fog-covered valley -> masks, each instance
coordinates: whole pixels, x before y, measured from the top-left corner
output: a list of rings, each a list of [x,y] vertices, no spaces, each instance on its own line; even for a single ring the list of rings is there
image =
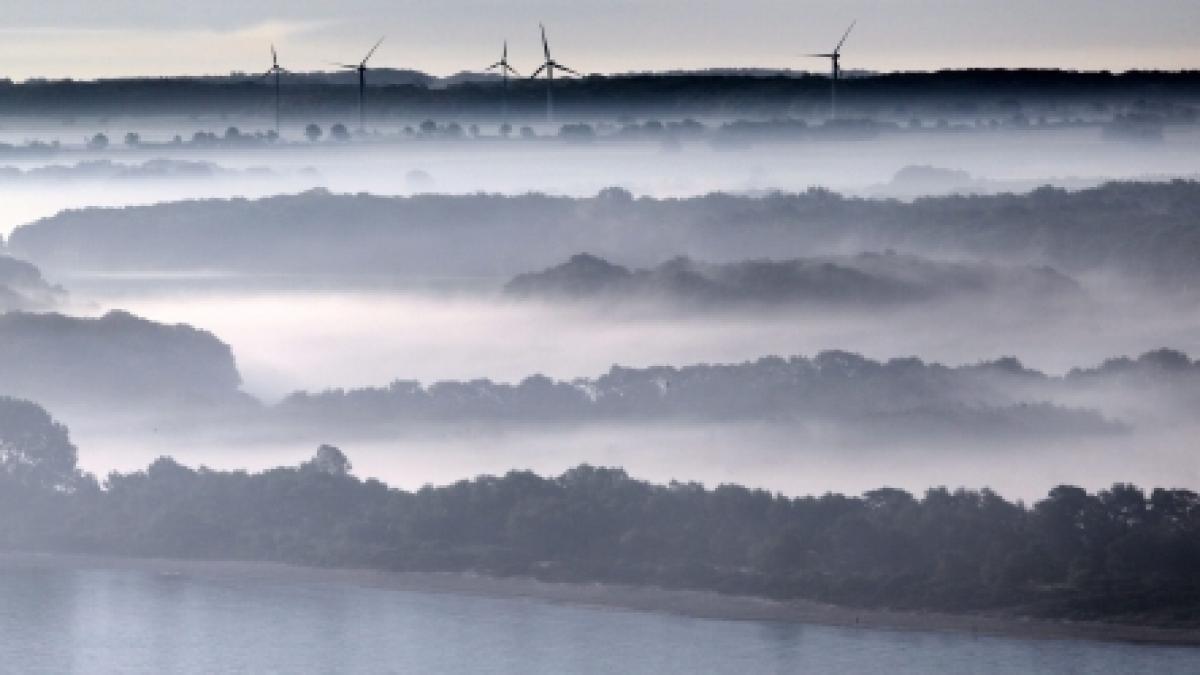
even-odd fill
[[[582,462],[623,466],[647,478],[748,483],[793,494],[829,490],[860,491],[886,483],[918,490],[932,483],[989,487],[1029,499],[1062,481],[1099,488],[1117,480],[1192,486],[1200,481],[1188,444],[1200,338],[1196,308],[1198,185],[1192,182],[1200,135],[1189,121],[1166,124],[1158,136],[1114,133],[1117,118],[1071,121],[1064,112],[1056,123],[888,122],[851,135],[818,122],[701,117],[702,122],[575,118],[563,128],[532,121],[505,137],[495,123],[389,122],[368,135],[331,136],[335,119],[321,119],[319,139],[292,123],[279,141],[262,133],[263,119],[106,120],[103,125],[31,129],[0,151],[5,263],[0,278],[5,309],[62,315],[8,314],[0,323],[8,353],[0,362],[1,393],[34,400],[69,427],[89,471],[134,470],[160,455],[223,468],[274,466],[329,441],[353,454],[359,473],[409,487],[519,466],[554,473]],[[1125,356],[1135,360],[1123,375],[1102,364]]]
[[[359,472],[405,487],[451,480],[465,472],[501,472],[511,464],[553,473],[583,461],[624,466],[653,479],[670,480],[686,464],[691,478],[711,483],[739,481],[797,494],[827,489],[855,492],[884,481],[915,490],[932,479],[950,484],[985,484],[1008,494],[1032,499],[1058,481],[1103,485],[1122,479],[1156,483],[1194,479],[1196,470],[1189,440],[1197,432],[1190,411],[1200,393],[1200,378],[1186,357],[1148,354],[1132,366],[1100,367],[1110,357],[1143,355],[1167,344],[1194,356],[1200,352],[1186,294],[1112,293],[1112,284],[1068,284],[1063,298],[960,289],[949,297],[889,303],[691,307],[662,298],[636,300],[631,308],[559,298],[519,298],[505,292],[502,279],[399,281],[367,277],[330,289],[328,278],[134,275],[75,280],[61,311],[99,317],[118,307],[163,324],[186,323],[212,332],[201,349],[176,342],[171,331],[121,315],[108,315],[95,327],[77,326],[94,344],[85,351],[67,329],[39,334],[24,320],[35,354],[7,336],[14,349],[6,371],[38,386],[16,391],[20,378],[9,379],[10,393],[45,402],[70,428],[89,470],[136,469],[166,451],[187,463],[264,468],[288,461],[299,449],[330,441],[353,453]],[[64,363],[60,350],[79,355],[70,379],[56,372]],[[697,364],[742,364],[746,367],[689,370]],[[141,392],[113,395],[114,379]],[[631,380],[600,397],[614,377]],[[647,398],[612,407],[636,392]]]
[[[262,288],[230,290],[227,279],[208,280],[165,280],[175,291],[135,292],[124,278],[121,290],[102,295],[76,290],[69,298],[75,313],[93,316],[118,307],[164,323],[188,323],[211,331],[231,345],[249,392],[271,401],[293,390],[384,385],[396,377],[423,380],[488,378],[511,383],[535,372],[566,379],[603,372],[615,363],[630,366],[742,361],[769,355],[813,354],[826,349],[844,349],[879,359],[913,355],[950,364],[966,364],[1013,354],[1035,368],[1057,373],[1094,364],[1114,355],[1135,355],[1166,346],[1200,355],[1196,321],[1182,299],[1147,304],[1136,298],[1088,298],[1067,309],[1036,303],[1029,309],[974,298],[900,308],[759,308],[708,313],[663,311],[660,305],[644,304],[625,309],[585,304],[514,299],[491,287],[478,288],[479,280],[453,281],[455,290],[390,290],[372,286],[360,291]],[[1108,321],[1115,312],[1127,319],[1118,326]]]
[[[374,672],[426,664],[352,640],[385,633],[399,651],[460,652],[486,671],[497,638],[518,653],[511,671],[711,671],[696,638],[650,631],[632,669],[606,657],[630,641],[576,616],[537,627],[520,618],[536,598],[695,615],[712,635],[731,635],[731,617],[785,637],[791,651],[728,650],[744,672],[803,670],[814,644],[796,622],[841,624],[851,636],[820,671],[922,669],[867,642],[869,627],[964,630],[957,659],[944,638],[895,636],[901,654],[925,653],[944,670],[1037,671],[1036,664],[1086,664],[1060,645],[983,653],[987,633],[1200,645],[1200,311],[1200,71],[955,70],[874,73],[835,42],[830,74],[768,68],[581,75],[554,61],[542,28],[543,71],[521,78],[502,60],[486,72],[438,76],[355,60],[334,73],[290,71],[332,25],[287,28],[266,74],[0,82],[0,632],[18,670],[211,673],[284,659],[335,672]],[[1156,670],[1176,652],[1125,645],[1102,658],[1108,672]],[[493,595],[493,609],[460,612],[428,591]],[[528,644],[549,645],[569,666],[531,656]],[[232,33],[251,41],[283,27],[239,27]],[[563,648],[565,634],[590,646],[585,657]],[[1110,659],[1140,649],[1167,659]],[[341,583],[366,586],[353,605]],[[209,41],[233,40],[223,22]],[[433,604],[457,615],[438,624]]]
[[[1087,463],[1087,478],[1101,484],[1131,473],[1130,457],[1139,458],[1131,474],[1142,482],[1177,480],[1193,471],[1188,440],[1196,431],[1190,412],[1200,396],[1200,367],[1179,353],[1153,352],[1131,361],[1116,360],[1054,377],[1007,359],[955,368],[905,358],[883,362],[844,352],[706,366],[601,369],[555,380],[525,376],[508,384],[463,375],[458,383],[437,377],[351,391],[325,391],[320,387],[279,400],[245,396],[233,355],[216,337],[193,329],[155,324],[119,313],[85,321],[52,315],[9,314],[0,327],[8,350],[2,362],[8,393],[43,403],[68,425],[83,451],[81,465],[98,473],[137,469],[169,448],[173,456],[194,464],[264,468],[286,461],[297,449],[332,440],[353,453],[360,472],[408,487],[451,479],[464,471],[502,471],[507,462],[553,473],[582,461],[630,466],[641,475],[667,480],[683,461],[704,482],[749,481],[793,494],[817,490],[821,484],[852,492],[879,480],[914,489],[932,474],[949,483],[982,479],[1005,494],[1036,497],[1043,481],[1080,479],[1079,463]],[[286,362],[304,366],[312,361],[288,352]]]
[[[1161,141],[1109,139],[1099,127],[895,132],[855,140],[755,137],[730,145],[706,139],[668,135],[573,142],[543,123],[533,125],[542,136],[531,139],[499,137],[496,124],[482,124],[479,138],[398,138],[394,140],[307,142],[300,127],[290,130],[287,144],[172,144],[166,136],[159,145],[124,146],[118,122],[105,149],[87,149],[84,130],[72,131],[57,148],[0,150],[0,196],[9,203],[0,226],[2,232],[68,208],[141,204],[210,197],[259,197],[323,187],[338,192],[401,195],[430,192],[460,194],[482,192],[514,195],[532,191],[587,198],[608,187],[621,186],[638,196],[685,197],[715,192],[760,193],[774,190],[799,191],[815,185],[850,194],[912,198],[928,194],[1022,192],[1047,184],[1082,189],[1112,179],[1157,179],[1199,174],[1193,159],[1200,148],[1200,133],[1190,126],[1169,127]],[[179,121],[185,131],[195,126],[204,133],[224,134],[225,121]],[[914,167],[934,167],[937,174],[903,172]],[[46,144],[52,135],[44,130],[30,138]],[[96,163],[110,163],[116,170],[96,171]],[[71,190],[59,189],[68,180]]]

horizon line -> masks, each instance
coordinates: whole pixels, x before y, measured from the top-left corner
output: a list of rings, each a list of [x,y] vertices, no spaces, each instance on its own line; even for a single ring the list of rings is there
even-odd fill
[[[1137,67],[1120,70],[1066,68],[1050,66],[974,66],[961,68],[883,70],[860,68],[843,70],[843,75],[855,79],[861,79],[902,75],[933,75],[955,73],[1057,73],[1075,75],[1095,75],[1122,76],[1142,74],[1183,75],[1200,74],[1200,68],[1173,68]],[[828,78],[826,71],[764,66],[715,66],[703,68],[686,68],[662,70],[634,70],[585,73],[583,78],[569,79],[617,79],[639,77],[739,76],[752,77],[811,77]],[[189,80],[206,80],[236,78],[260,78],[261,73],[246,71],[231,71],[226,73],[173,74],[137,74],[95,77],[71,77],[34,75],[18,79],[0,76],[0,83],[13,85],[56,83],[94,83],[142,81]],[[467,77],[500,80],[499,76],[480,70],[462,70],[446,74],[439,74],[415,68],[381,66],[369,69],[377,72],[408,73],[438,81],[444,81]],[[342,70],[317,70],[288,72],[292,77],[343,76]]]

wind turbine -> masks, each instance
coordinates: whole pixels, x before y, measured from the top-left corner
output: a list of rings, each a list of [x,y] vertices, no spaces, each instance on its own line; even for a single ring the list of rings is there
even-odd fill
[[[366,81],[367,63],[383,41],[385,37],[381,37],[358,64],[333,64],[345,69],[357,71],[359,83],[358,97],[359,119],[360,117],[359,131],[365,130],[365,119],[364,104]]]
[[[503,86],[503,116],[507,118],[507,102],[508,76],[510,73],[515,76],[521,77],[519,73],[513,68],[509,64],[507,59],[508,53],[507,41],[505,40],[503,46],[502,56],[499,61],[487,67],[485,70],[498,70],[502,76]]]
[[[829,53],[817,54],[810,54],[806,56],[817,58],[830,58],[832,65],[831,94],[831,117],[837,119],[837,84],[840,78],[841,70],[840,63],[841,53],[841,49],[857,22],[855,20],[849,27],[833,51]]]
[[[280,132],[280,76],[288,71],[279,65],[276,48],[272,43],[271,47],[272,61],[272,65],[265,73],[262,77],[267,78],[274,76],[275,101],[275,130],[277,138]]]
[[[541,34],[544,49],[545,61],[530,77],[530,79],[535,79],[545,70],[547,78],[547,119],[553,121],[553,105],[552,90],[554,75],[556,69],[582,77],[580,73],[555,61],[551,56],[550,50],[546,36],[544,25],[540,24]]]

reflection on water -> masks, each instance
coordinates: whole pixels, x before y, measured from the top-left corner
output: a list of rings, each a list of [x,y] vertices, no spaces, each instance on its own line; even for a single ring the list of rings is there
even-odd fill
[[[1037,641],[936,634],[847,629],[773,623],[716,621],[516,600],[418,593],[333,583],[267,582],[233,578],[206,579],[114,570],[46,570],[12,567],[0,569],[0,660],[7,672],[46,673],[404,673],[847,673],[1082,673],[1185,672],[1195,664],[1196,650],[1071,641]]]

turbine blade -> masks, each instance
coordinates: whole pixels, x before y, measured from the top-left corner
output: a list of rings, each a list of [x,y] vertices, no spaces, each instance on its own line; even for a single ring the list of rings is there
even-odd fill
[[[360,65],[365,66],[367,62],[373,55],[384,40],[384,37],[381,37],[375,44],[367,54],[362,61]]]
[[[496,63],[486,67],[485,70],[493,70],[497,68],[498,67],[502,67],[502,63]]]
[[[541,34],[544,50],[545,58],[549,61],[551,57],[547,39],[545,29],[543,24],[539,24],[541,30]]]
[[[846,31],[842,38],[839,42],[837,46],[834,51],[836,53],[840,53],[840,49],[844,44],[857,23],[857,20],[854,20]]]
[[[274,45],[272,42],[271,47],[272,60],[274,65],[278,65],[277,53]]]
[[[556,68],[567,72],[575,75],[579,77],[585,77],[581,73],[563,65],[555,63]]]
[[[538,68],[535,72],[530,75],[530,79],[535,79],[547,68],[549,64],[547,63]]]
[[[508,51],[507,40],[505,40],[503,44],[503,47],[502,60],[506,60],[507,59]]]
[[[510,73],[518,77],[523,77],[518,71],[507,64],[505,64],[503,68]]]

